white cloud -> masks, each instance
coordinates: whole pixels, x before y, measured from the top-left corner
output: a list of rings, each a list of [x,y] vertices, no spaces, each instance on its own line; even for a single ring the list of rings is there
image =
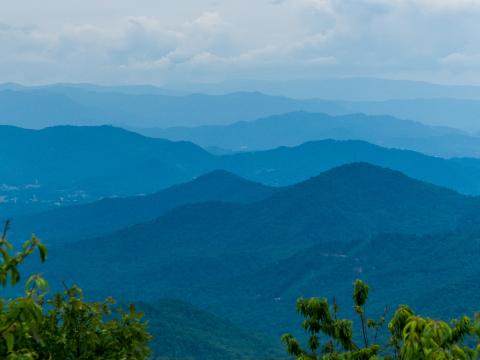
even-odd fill
[[[0,81],[41,82],[63,81],[124,82],[177,82],[215,80],[244,77],[271,78],[344,75],[407,77],[440,81],[480,81],[478,66],[480,47],[477,40],[480,35],[480,1],[454,0],[238,0],[219,2],[204,0],[179,0],[174,3],[163,0],[139,0],[133,4],[124,0],[95,2],[86,0],[72,9],[59,0],[46,0],[43,8],[32,0],[25,0],[22,7],[21,2],[9,4],[0,15]],[[38,8],[30,15],[22,9],[27,3]]]

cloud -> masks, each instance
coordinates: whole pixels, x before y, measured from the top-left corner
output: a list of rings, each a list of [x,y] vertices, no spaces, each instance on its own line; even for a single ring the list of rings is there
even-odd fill
[[[158,83],[204,81],[218,81],[240,77],[275,78],[317,76],[368,76],[411,77],[428,80],[452,82],[480,81],[478,70],[480,25],[477,20],[480,13],[480,2],[465,0],[251,0],[220,2],[201,0],[178,0],[177,5],[159,6],[163,1],[141,0],[135,8],[124,0],[106,0],[99,5],[95,16],[88,16],[88,5],[93,6],[93,0],[85,0],[83,5],[78,5],[78,15],[69,13],[59,0],[47,0],[48,6],[55,6],[55,18],[45,12],[22,23],[17,15],[16,23],[10,23],[0,16],[0,79],[30,83],[59,81],[128,82],[149,82]],[[9,5],[11,18],[15,13],[14,5]]]
[[[440,63],[458,68],[466,67],[469,68],[480,68],[480,53],[471,54],[465,53],[452,53],[440,59]]]

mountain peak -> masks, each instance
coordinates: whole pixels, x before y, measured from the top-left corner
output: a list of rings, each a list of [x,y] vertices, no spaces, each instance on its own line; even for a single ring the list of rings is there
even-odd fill
[[[329,204],[333,207],[343,206],[354,211],[361,209],[365,212],[381,209],[387,207],[410,207],[415,208],[418,204],[418,199],[422,199],[420,207],[429,206],[436,203],[442,202],[449,205],[469,201],[467,196],[461,195],[452,190],[411,178],[398,171],[364,162],[354,162],[333,168],[305,181],[289,187],[276,194],[270,199],[265,200],[276,202],[289,199],[289,204],[306,204],[318,206]]]
[[[263,187],[264,185],[250,181],[231,172],[226,170],[220,169],[215,169],[194,179],[193,181],[198,183],[213,182],[223,183],[227,182],[229,183],[236,182],[240,184],[253,183]]]
[[[323,175],[340,175],[340,176],[352,174],[358,175],[363,174],[370,176],[386,175],[391,176],[397,176],[405,178],[409,178],[409,177],[398,171],[385,167],[377,165],[372,164],[368,162],[360,161],[356,162],[353,162],[341,165],[325,172]],[[417,181],[412,179],[410,180]]]
[[[454,191],[438,186],[418,180],[412,178],[399,171],[366,162],[359,161],[345,164],[335,167],[320,174],[302,183],[297,186],[304,186],[318,183],[324,186],[326,182],[335,184],[339,187],[344,186],[352,187],[359,186],[364,190],[374,187],[380,187],[386,189],[414,188],[418,189],[434,191],[439,191],[455,193]]]

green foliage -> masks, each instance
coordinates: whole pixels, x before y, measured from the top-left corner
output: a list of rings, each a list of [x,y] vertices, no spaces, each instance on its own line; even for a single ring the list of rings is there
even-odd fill
[[[287,334],[282,337],[282,341],[286,346],[288,353],[294,356],[299,360],[334,359],[352,359],[361,360],[374,358],[378,353],[381,347],[376,344],[369,346],[366,331],[366,327],[364,305],[368,297],[368,286],[358,279],[354,285],[354,291],[353,296],[355,309],[361,320],[362,324],[362,330],[364,337],[364,347],[360,346],[355,343],[353,335],[353,321],[338,318],[338,307],[335,301],[332,306],[327,299],[309,298],[311,299],[299,299],[297,303],[297,310],[304,318],[302,326],[309,336],[307,348],[306,350],[301,347],[299,342],[292,335]],[[325,340],[321,343],[320,335],[325,336]]]
[[[406,305],[399,306],[388,324],[388,328],[390,335],[388,343],[384,345],[379,344],[377,337],[379,331],[384,327],[386,311],[378,320],[365,319],[365,304],[368,298],[369,286],[360,280],[355,280],[353,287],[354,310],[360,317],[363,343],[360,347],[354,342],[353,322],[345,319],[337,320],[338,308],[335,302],[332,307],[326,299],[313,298],[309,299],[299,299],[297,303],[297,310],[304,318],[302,326],[309,336],[306,349],[302,348],[299,341],[290,334],[283,335],[282,339],[288,353],[298,360],[348,360],[372,360],[379,359],[392,360],[471,360],[480,358],[480,315],[476,316],[473,320],[465,316],[460,319],[447,322],[418,316]],[[368,343],[374,330],[373,343]],[[320,334],[324,337],[321,343]]]
[[[391,342],[395,350],[396,358],[401,359],[419,359],[423,360],[438,359],[478,359],[480,354],[479,334],[477,330],[480,325],[478,317],[473,321],[469,318],[465,316],[459,320],[454,320],[448,323],[443,321],[434,320],[417,316],[405,306],[401,306],[388,326],[392,335]]]
[[[76,287],[68,288],[63,292],[47,298],[48,283],[40,276],[33,274],[26,283],[24,296],[9,300],[0,298],[0,358],[10,360],[74,359],[79,360],[144,360],[150,354],[147,345],[151,338],[146,329],[147,324],[142,320],[143,314],[137,311],[132,304],[127,312],[113,308],[115,301],[109,298],[104,302],[86,302],[80,289]],[[0,250],[2,256],[0,266],[0,278],[2,287],[6,286],[8,278],[13,286],[20,280],[19,267],[27,257],[38,250],[41,260],[45,261],[47,254],[45,246],[35,237],[26,242],[20,252],[12,254],[13,248],[6,238],[9,223],[7,223],[1,239]]]
[[[41,261],[44,262],[47,255],[46,247],[34,236],[29,240],[26,241],[23,245],[22,251],[14,254],[11,254],[13,247],[7,240],[7,233],[11,223],[7,220],[0,241],[0,251],[1,255],[0,264],[0,285],[4,288],[7,284],[9,278],[12,286],[16,285],[20,279],[20,275],[17,267],[24,262],[25,259],[37,249],[39,250]]]

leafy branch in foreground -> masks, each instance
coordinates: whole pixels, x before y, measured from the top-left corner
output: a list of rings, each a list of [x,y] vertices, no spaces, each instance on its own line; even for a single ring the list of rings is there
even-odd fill
[[[6,221],[4,227],[0,241],[0,251],[1,255],[0,264],[0,284],[2,287],[6,287],[9,277],[12,286],[16,285],[20,279],[20,275],[17,267],[24,262],[24,260],[38,249],[42,263],[46,260],[47,254],[47,248],[34,236],[23,244],[22,251],[11,255],[13,251],[13,247],[7,240],[7,234],[10,227],[10,221]]]
[[[367,322],[365,319],[365,311],[364,306],[368,296],[368,286],[359,280],[354,283],[354,292],[353,296],[355,310],[361,320],[363,340],[363,346],[356,344],[353,339],[353,321],[345,319],[338,319],[338,307],[335,301],[332,306],[327,299],[312,298],[308,299],[301,298],[297,302],[297,310],[305,319],[302,326],[309,336],[307,349],[303,349],[295,338],[289,334],[283,335],[282,340],[290,354],[301,360],[332,359],[370,359],[377,355],[380,350],[380,346],[376,344],[369,345],[367,334]],[[325,339],[323,344],[320,343],[322,334]]]
[[[356,280],[353,285],[354,310],[359,316],[360,322],[362,345],[356,344],[353,332],[353,321],[345,319],[338,319],[338,307],[335,301],[332,306],[326,299],[313,298],[307,299],[300,298],[297,302],[297,310],[304,318],[302,326],[308,335],[307,347],[303,348],[298,340],[290,334],[283,335],[282,340],[288,353],[298,360],[373,360],[377,359],[416,360],[471,360],[480,358],[480,316],[476,315],[473,320],[466,316],[460,319],[447,322],[435,320],[418,316],[406,305],[401,305],[395,312],[388,325],[390,335],[388,344],[383,346],[378,343],[378,334],[385,325],[387,309],[378,320],[367,319],[365,315],[365,304],[368,298],[369,286],[360,280]]]
[[[38,275],[32,275],[26,283],[24,296],[13,299],[0,299],[0,358],[10,360],[74,359],[79,360],[145,360],[150,352],[147,345],[151,338],[146,328],[148,324],[142,320],[143,314],[136,311],[132,304],[127,312],[113,308],[115,301],[109,298],[104,302],[85,302],[82,291],[77,287],[68,288],[62,293],[47,297],[48,283]],[[0,285],[5,288],[10,280],[11,285],[16,285],[20,279],[19,266],[31,255],[38,250],[42,262],[46,260],[47,254],[45,246],[34,236],[23,244],[22,250],[16,253],[7,239],[7,235],[10,223],[6,222],[0,241]]]

